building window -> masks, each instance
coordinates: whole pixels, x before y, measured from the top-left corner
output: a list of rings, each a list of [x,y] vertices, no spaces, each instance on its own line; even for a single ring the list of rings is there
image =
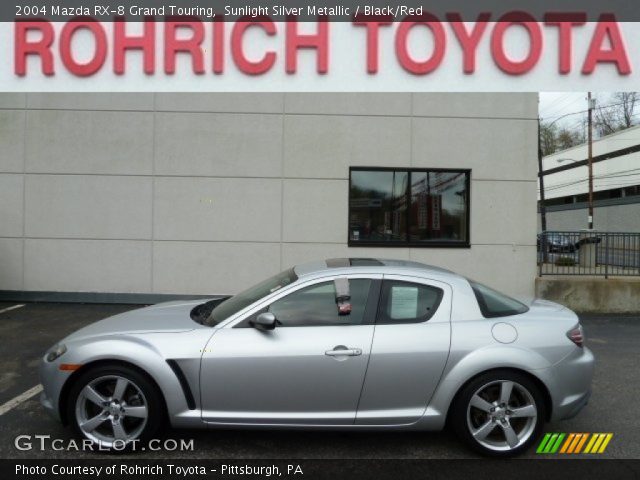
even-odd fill
[[[349,245],[358,246],[465,247],[469,247],[470,187],[470,170],[411,169],[368,168],[354,167],[350,169],[349,212]]]

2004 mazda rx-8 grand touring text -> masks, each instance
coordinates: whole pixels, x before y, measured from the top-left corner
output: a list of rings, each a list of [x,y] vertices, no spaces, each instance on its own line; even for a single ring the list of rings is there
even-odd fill
[[[573,311],[542,299],[523,303],[451,272],[411,261],[355,259],[337,259],[298,265],[231,297],[165,303],[117,315],[80,329],[50,349],[41,361],[42,403],[55,417],[75,427],[82,436],[106,447],[151,439],[166,419],[174,427],[219,427],[438,430],[449,424],[471,448],[488,455],[513,455],[529,448],[541,432],[544,422],[572,417],[588,402],[594,363],[593,354],[583,346],[582,326]]]

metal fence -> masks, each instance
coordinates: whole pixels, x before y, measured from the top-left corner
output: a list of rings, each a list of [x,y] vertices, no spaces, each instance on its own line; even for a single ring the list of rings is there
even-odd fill
[[[537,244],[539,275],[576,275],[599,276],[640,276],[640,233],[623,233],[588,231],[547,231],[538,235]]]

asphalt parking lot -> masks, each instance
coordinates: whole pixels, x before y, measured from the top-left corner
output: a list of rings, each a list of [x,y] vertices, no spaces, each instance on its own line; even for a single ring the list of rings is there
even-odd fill
[[[135,458],[223,458],[231,459],[254,458],[350,458],[396,458],[411,459],[434,458],[465,458],[474,457],[449,433],[363,433],[274,431],[179,431],[168,429],[165,433],[166,438],[194,440],[194,450],[183,452],[136,452]],[[603,316],[583,318],[588,344],[596,356],[597,363],[591,403],[574,419],[545,426],[547,432],[612,432],[614,436],[602,458],[640,458],[640,417],[638,413],[638,393],[640,389],[640,317]],[[81,326],[136,307],[129,305],[37,304],[0,313],[0,406],[38,384],[37,367],[41,355],[58,340]],[[67,441],[74,438],[70,430],[57,423],[44,412],[38,402],[38,395],[16,406],[0,416],[0,458],[92,458],[102,453],[55,451],[50,448],[40,451],[36,441],[36,450],[22,451],[13,446],[17,435],[47,435]],[[15,304],[0,303],[0,311]],[[535,452],[531,451],[525,457],[536,457]]]

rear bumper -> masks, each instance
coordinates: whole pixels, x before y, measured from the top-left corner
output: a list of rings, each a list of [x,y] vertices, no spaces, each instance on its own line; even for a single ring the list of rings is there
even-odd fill
[[[591,389],[581,397],[574,402],[572,402],[572,408],[565,408],[563,411],[563,415],[560,420],[567,420],[572,418],[579,414],[582,409],[587,406],[588,403],[591,396]]]
[[[586,348],[577,348],[560,362],[547,370],[549,378],[548,384],[552,400],[552,421],[569,419],[577,415],[587,404],[591,395],[591,385],[595,363],[595,359],[591,351]]]

